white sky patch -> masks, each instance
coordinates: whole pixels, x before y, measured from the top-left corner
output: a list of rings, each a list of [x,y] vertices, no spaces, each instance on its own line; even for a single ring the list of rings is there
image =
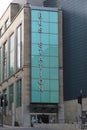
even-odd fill
[[[43,1],[45,0],[0,0],[0,19],[1,17],[6,10],[9,5],[11,2],[16,3],[24,4],[28,2],[32,5],[39,6],[43,6]]]
[[[11,2],[13,0],[0,0],[0,19],[1,17]]]
[[[8,8],[9,4],[13,2],[13,3],[17,3],[24,4],[28,1],[30,0],[0,0],[0,19],[1,17],[6,10]]]

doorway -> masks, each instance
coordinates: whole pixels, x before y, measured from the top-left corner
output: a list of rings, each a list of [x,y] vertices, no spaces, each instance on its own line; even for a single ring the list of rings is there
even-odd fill
[[[45,115],[43,114],[41,115],[37,115],[38,124],[39,123],[49,123],[49,115]]]

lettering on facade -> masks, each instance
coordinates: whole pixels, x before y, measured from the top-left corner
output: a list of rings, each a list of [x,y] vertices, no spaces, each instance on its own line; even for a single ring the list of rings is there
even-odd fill
[[[38,43],[38,51],[39,51],[39,64],[38,65],[39,66],[39,70],[41,71],[39,72],[40,78],[39,78],[38,84],[39,84],[39,90],[40,92],[43,92],[43,78],[42,78],[42,69],[43,69],[43,65],[42,64],[43,63],[43,58],[42,58],[42,47],[43,47],[43,43],[41,42],[41,38],[40,38],[40,42]],[[41,26],[42,26],[42,21],[41,20],[42,20],[42,16],[41,13],[38,14],[39,24],[38,25],[39,25],[39,29],[38,30],[39,33],[42,33],[42,27]],[[41,36],[40,36],[41,37]]]

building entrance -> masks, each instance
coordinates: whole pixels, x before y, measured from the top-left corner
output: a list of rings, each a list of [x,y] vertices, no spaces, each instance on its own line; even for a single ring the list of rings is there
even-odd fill
[[[56,114],[47,113],[43,114],[42,112],[42,114],[38,113],[35,113],[31,114],[31,123],[56,123],[57,121],[57,119]]]
[[[37,115],[37,119],[38,123],[49,123],[49,115],[45,115],[43,114],[41,115]]]

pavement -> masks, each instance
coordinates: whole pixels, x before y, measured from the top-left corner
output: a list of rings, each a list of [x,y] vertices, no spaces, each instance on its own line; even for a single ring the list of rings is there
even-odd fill
[[[45,128],[39,128],[29,127],[31,128],[27,127],[29,128],[23,127],[19,127],[7,126],[2,126],[4,127],[0,127],[0,130],[16,130],[14,129],[19,130],[57,130],[59,129],[55,129]]]
[[[57,129],[54,128],[54,129],[53,128],[35,128],[35,127],[20,127],[20,126],[8,126],[8,125],[3,125],[3,127],[2,126],[0,126],[0,130],[15,130],[16,128],[17,130],[64,130],[64,129],[66,130],[65,128],[63,128],[62,129],[57,127]],[[83,129],[81,129],[80,127],[76,129],[73,129],[73,130],[87,130],[87,127]],[[70,130],[69,128],[68,130]],[[70,127],[71,128],[71,127]],[[72,129],[71,130],[72,130]]]

